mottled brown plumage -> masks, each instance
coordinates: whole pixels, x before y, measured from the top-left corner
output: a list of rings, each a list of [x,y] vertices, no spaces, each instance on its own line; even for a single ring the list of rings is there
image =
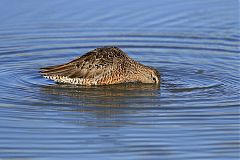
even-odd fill
[[[153,83],[160,84],[160,75],[158,71],[152,67],[146,66],[137,62],[132,59],[125,53],[117,47],[104,47],[95,49],[76,59],[65,64],[60,65],[41,68],[41,74],[46,78],[62,83],[66,83],[84,85],[103,85],[125,83],[132,82],[149,83]]]

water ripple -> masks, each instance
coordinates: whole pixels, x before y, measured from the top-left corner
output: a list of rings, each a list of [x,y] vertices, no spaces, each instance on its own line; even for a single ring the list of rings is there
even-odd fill
[[[238,24],[236,20],[237,7],[229,1],[185,1],[180,3],[175,0],[157,2],[152,0],[148,3],[137,1],[133,3],[122,1],[109,2],[103,6],[101,2],[91,1],[66,3],[66,0],[46,2],[30,2],[24,5],[16,3],[17,8],[7,9],[1,6],[0,48],[0,159],[25,158],[40,159],[38,158],[63,159],[76,158],[93,159],[166,159],[228,159],[237,159],[239,146],[239,123],[238,125],[240,90],[239,61],[239,37]],[[50,65],[65,63],[77,57],[94,48],[108,45],[115,45],[121,48],[137,61],[156,68],[161,72],[162,81],[160,88],[152,85],[134,84],[128,84],[105,86],[80,86],[64,84],[57,84],[42,77],[39,73],[39,68]],[[94,3],[97,9],[92,9]],[[6,1],[4,6],[10,3]],[[61,13],[57,10],[66,11]]]

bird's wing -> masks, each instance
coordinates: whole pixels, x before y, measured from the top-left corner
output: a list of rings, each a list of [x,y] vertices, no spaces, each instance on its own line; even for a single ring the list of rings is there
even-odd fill
[[[118,75],[118,78],[121,77],[121,73],[119,73],[118,69],[121,69],[121,64],[120,66],[121,59],[117,57],[111,56],[111,54],[97,54],[94,52],[88,52],[88,53],[68,63],[60,65],[41,68],[41,74],[45,76],[51,77],[52,76],[61,76],[71,78],[95,79],[101,81],[107,78],[108,77],[114,79],[114,75]]]

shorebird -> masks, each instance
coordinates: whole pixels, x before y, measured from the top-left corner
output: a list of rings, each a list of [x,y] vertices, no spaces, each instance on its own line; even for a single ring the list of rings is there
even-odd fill
[[[103,47],[101,48],[97,48],[88,52],[85,54],[67,63],[59,65],[46,67],[41,69],[40,73],[46,78],[50,79],[56,82],[90,86],[93,85],[104,85],[126,83],[146,83],[160,85],[160,73],[155,69],[149,66],[146,66],[136,61],[131,58],[125,53],[117,47]]]

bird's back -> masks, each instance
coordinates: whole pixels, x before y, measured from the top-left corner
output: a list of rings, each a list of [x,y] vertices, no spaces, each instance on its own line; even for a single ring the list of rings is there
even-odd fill
[[[135,63],[130,57],[117,47],[105,47],[101,48],[97,48],[87,53],[80,57],[73,60],[68,63],[60,65],[47,67],[41,69],[41,72],[45,78],[51,79],[57,82],[64,83],[68,83],[84,85],[97,85],[110,84],[123,83],[126,69],[126,65],[130,63]]]

